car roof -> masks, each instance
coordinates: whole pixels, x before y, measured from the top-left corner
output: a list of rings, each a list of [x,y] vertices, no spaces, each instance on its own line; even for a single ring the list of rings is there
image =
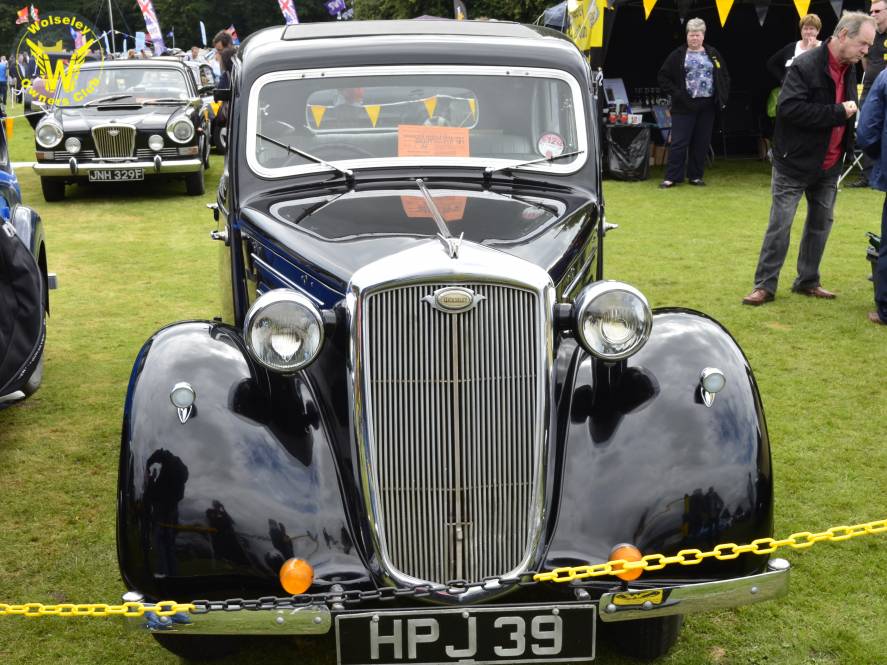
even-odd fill
[[[550,67],[570,69],[581,80],[587,76],[587,64],[573,42],[563,34],[544,27],[497,21],[415,20],[389,21],[334,21],[271,27],[254,33],[245,39],[235,57],[235,65],[246,83],[267,72],[284,69],[332,68],[341,66],[406,64],[495,65]]]

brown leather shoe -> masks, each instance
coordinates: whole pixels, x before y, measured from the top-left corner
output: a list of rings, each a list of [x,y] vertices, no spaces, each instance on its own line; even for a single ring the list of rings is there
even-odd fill
[[[773,294],[761,288],[756,288],[747,296],[742,301],[743,304],[753,306],[759,306],[765,303],[773,301],[775,297]]]
[[[798,289],[793,289],[794,292],[805,296],[823,299],[835,299],[837,294],[828,291],[817,285],[817,286],[808,288]]]
[[[868,314],[868,320],[875,324],[887,326],[887,321],[882,320],[879,315],[878,311],[869,311]]]

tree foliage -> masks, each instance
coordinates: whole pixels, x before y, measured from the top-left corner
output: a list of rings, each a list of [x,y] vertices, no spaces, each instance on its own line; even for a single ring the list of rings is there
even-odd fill
[[[358,0],[355,4],[355,14],[357,19],[407,19],[425,15],[453,18],[454,9],[452,0]],[[558,0],[465,0],[469,18],[487,18],[531,23],[538,18],[546,7],[556,4]]]
[[[277,0],[252,0],[248,3],[241,0],[152,0],[167,45],[172,47],[172,39],[167,37],[169,32],[175,32],[175,46],[185,49],[200,42],[199,20],[204,22],[208,41],[217,32],[233,24],[240,38],[265,27],[284,24]],[[43,13],[67,12],[75,14],[93,23],[99,32],[110,29],[108,0],[52,0],[51,9],[42,9],[42,3],[37,4]],[[15,50],[19,33],[25,26],[15,24],[17,10],[29,3],[24,0],[1,0],[0,5],[0,53],[8,55]],[[136,0],[111,0],[114,16],[114,26],[118,34],[118,48],[123,35],[134,35],[138,31],[145,32],[145,24]],[[309,22],[331,20],[322,0],[296,0],[295,4],[301,22]],[[130,36],[129,45],[134,44]]]

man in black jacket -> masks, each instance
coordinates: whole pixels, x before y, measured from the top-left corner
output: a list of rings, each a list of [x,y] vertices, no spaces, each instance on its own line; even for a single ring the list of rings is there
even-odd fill
[[[765,235],[755,276],[755,288],[742,302],[748,305],[761,305],[774,299],[780,272],[788,250],[792,222],[802,195],[806,196],[808,209],[797,261],[798,274],[791,289],[797,293],[818,298],[833,299],[835,294],[823,289],[820,283],[819,267],[833,219],[833,212],[842,158],[852,143],[853,121],[857,108],[857,85],[854,65],[867,53],[875,38],[875,21],[862,12],[847,12],[840,19],[832,36],[821,46],[796,57],[788,71],[780,94],[773,142],[772,201],[768,228]]]

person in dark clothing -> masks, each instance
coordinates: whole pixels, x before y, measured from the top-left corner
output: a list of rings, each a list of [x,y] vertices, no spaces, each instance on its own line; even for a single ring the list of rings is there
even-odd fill
[[[887,3],[883,0],[876,0],[871,4],[869,13],[875,21],[876,27],[876,33],[875,40],[868,54],[863,60],[864,70],[862,93],[860,99],[860,108],[864,108],[865,102],[874,82],[887,63]],[[863,151],[862,164],[862,173],[858,180],[844,185],[849,188],[866,188],[870,186],[874,161]]]
[[[658,74],[658,85],[672,97],[671,113],[672,121],[671,139],[665,176],[660,188],[671,188],[684,179],[685,170],[690,185],[705,186],[703,178],[706,154],[710,145],[716,111],[725,107],[729,93],[730,79],[723,58],[714,48],[703,44],[706,27],[704,21],[698,18],[687,20],[686,29],[687,44],[679,47],[667,57]]]
[[[887,192],[887,116],[887,71],[882,71],[875,80],[860,114],[857,132],[857,144],[873,161],[873,168],[870,183],[876,189]],[[881,232],[881,243],[874,273],[876,310],[868,312],[868,319],[874,324],[887,325],[887,196],[882,209]]]
[[[857,90],[855,66],[868,51],[875,37],[875,21],[862,12],[847,12],[840,19],[832,36],[821,46],[795,58],[786,75],[779,98],[774,137],[772,177],[772,200],[769,224],[764,238],[756,271],[754,290],[741,301],[747,305],[757,306],[774,300],[780,271],[788,251],[791,227],[801,196],[807,196],[807,215],[798,255],[797,276],[791,290],[802,295],[826,299],[835,299],[835,294],[823,289],[820,282],[819,267],[833,220],[833,212],[842,158],[852,144],[854,116],[857,110]]]
[[[796,57],[807,51],[822,45],[818,38],[822,24],[818,16],[814,14],[808,14],[800,20],[799,25],[801,40],[791,42],[771,56],[766,63],[767,70],[781,85],[785,77],[788,68]]]

